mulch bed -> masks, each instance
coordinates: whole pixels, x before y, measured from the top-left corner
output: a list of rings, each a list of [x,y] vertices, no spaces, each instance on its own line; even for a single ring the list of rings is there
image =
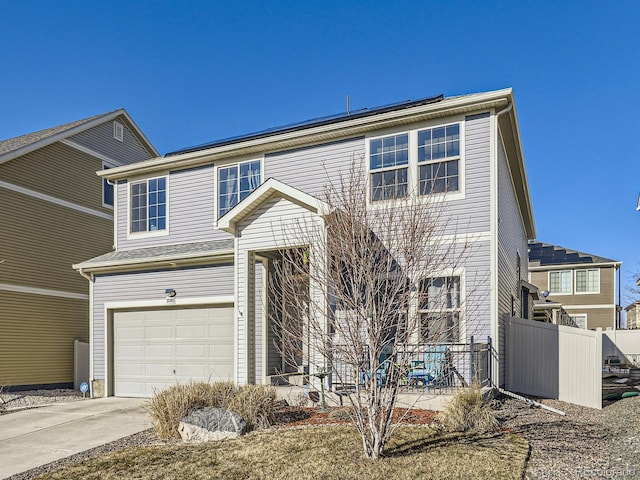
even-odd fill
[[[287,407],[280,410],[276,413],[276,422],[278,425],[295,426],[306,426],[336,424],[346,424],[351,422],[349,416],[350,412],[349,407],[338,407],[332,408],[327,412],[322,412],[317,408],[308,407],[304,408]],[[410,425],[427,425],[433,423],[436,412],[429,410],[417,409],[413,409],[409,412],[403,408],[395,408],[392,422]]]

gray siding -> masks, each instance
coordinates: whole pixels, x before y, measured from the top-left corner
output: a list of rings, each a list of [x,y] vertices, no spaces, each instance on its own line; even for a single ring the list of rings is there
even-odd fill
[[[490,268],[491,246],[489,241],[471,243],[464,265],[465,291],[463,308],[466,319],[465,323],[466,327],[461,336],[460,341],[470,341],[472,335],[476,342],[486,342],[491,333],[491,307]]]
[[[111,302],[155,300],[165,299],[164,292],[166,288],[174,288],[180,298],[211,296],[233,295],[233,273],[234,269],[232,264],[223,264],[214,266],[173,270],[166,270],[104,275],[100,275],[95,278],[94,289],[93,315],[94,379],[104,379],[105,346],[105,303]]]
[[[146,150],[135,135],[131,132],[127,125],[121,118],[117,120],[124,125],[124,137],[122,142],[114,138],[113,133],[113,121],[106,122],[83,132],[76,134],[68,139],[119,162],[123,164],[128,164],[148,159],[154,157],[152,153]]]
[[[365,139],[361,137],[332,143],[270,154],[265,155],[265,179],[272,177],[297,189],[321,199],[324,199],[324,189],[329,179],[336,181],[340,175],[348,172],[353,159],[364,161],[365,147]]]
[[[203,167],[170,172],[168,184],[169,216],[168,215],[169,235],[150,237],[135,237],[127,239],[128,227],[128,183],[124,182],[119,183],[117,187],[117,206],[118,250],[124,250],[154,246],[197,242],[228,238],[231,238],[230,234],[214,229],[215,218],[214,209],[214,169],[213,165]]]
[[[501,138],[500,137],[497,145],[498,177],[498,250],[497,254],[498,264],[498,311],[499,333],[499,347],[500,365],[507,366],[506,351],[506,328],[512,312],[512,297],[516,316],[520,317],[521,313],[520,279],[528,279],[527,240],[522,219],[514,190],[511,176]],[[503,385],[505,380],[505,368],[500,368],[499,384]],[[520,257],[520,278],[518,278],[518,253]]]

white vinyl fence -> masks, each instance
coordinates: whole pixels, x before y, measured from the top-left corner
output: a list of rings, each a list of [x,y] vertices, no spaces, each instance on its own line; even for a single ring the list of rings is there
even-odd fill
[[[548,398],[558,399],[567,402],[598,409],[602,408],[602,380],[603,334],[601,330],[593,331],[516,318],[512,318],[508,321],[506,372],[506,388],[511,391]]]
[[[636,367],[640,367],[640,330],[636,329],[632,330],[608,330],[603,333],[603,360],[607,360],[608,357],[617,357],[621,364],[632,365]]]

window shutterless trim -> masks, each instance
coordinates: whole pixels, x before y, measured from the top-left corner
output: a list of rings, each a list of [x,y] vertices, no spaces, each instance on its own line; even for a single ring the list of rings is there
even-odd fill
[[[591,295],[600,294],[601,288],[601,283],[600,281],[601,277],[600,273],[600,269],[596,268],[590,268],[586,269],[576,269],[574,272],[574,293],[577,295]],[[587,277],[586,281],[587,291],[578,291],[578,282],[577,280],[578,272],[586,272]],[[597,282],[597,290],[593,291],[588,291],[589,283],[589,271],[597,272],[598,277]]]
[[[215,166],[213,175],[214,185],[214,226],[217,226],[217,221],[221,216],[219,213],[220,206],[219,197],[219,170],[235,166],[237,167],[238,175],[237,181],[238,183],[238,197],[240,193],[240,186],[239,184],[240,180],[239,173],[241,164],[250,163],[258,161],[260,162],[260,180],[257,188],[265,182],[264,165],[264,156],[260,158],[254,157],[227,163],[222,163]],[[238,203],[241,201],[238,198]]]
[[[127,191],[127,240],[134,239],[169,235],[170,229],[169,221],[170,201],[170,175],[163,175],[146,178],[136,178],[138,179],[128,181],[126,185]],[[165,178],[165,229],[149,231],[148,228],[148,223],[149,219],[148,212],[149,206],[148,201],[146,206],[147,212],[147,230],[135,232],[131,231],[132,208],[131,193],[132,186],[135,184],[145,182],[147,186],[147,200],[149,195],[148,186],[150,180]]]
[[[550,295],[573,295],[573,274],[572,270],[554,270],[548,272],[548,290],[550,293]],[[560,274],[562,273],[569,273],[570,275],[569,277],[571,282],[570,287],[568,292],[556,292],[552,290],[551,285],[551,274]],[[559,286],[562,287],[561,277],[559,280]]]

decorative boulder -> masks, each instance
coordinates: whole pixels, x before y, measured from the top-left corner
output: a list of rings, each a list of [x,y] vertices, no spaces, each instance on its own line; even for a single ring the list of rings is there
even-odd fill
[[[193,411],[179,421],[179,432],[183,441],[197,443],[222,440],[235,438],[246,433],[247,426],[245,420],[239,415],[224,409],[209,407]]]

